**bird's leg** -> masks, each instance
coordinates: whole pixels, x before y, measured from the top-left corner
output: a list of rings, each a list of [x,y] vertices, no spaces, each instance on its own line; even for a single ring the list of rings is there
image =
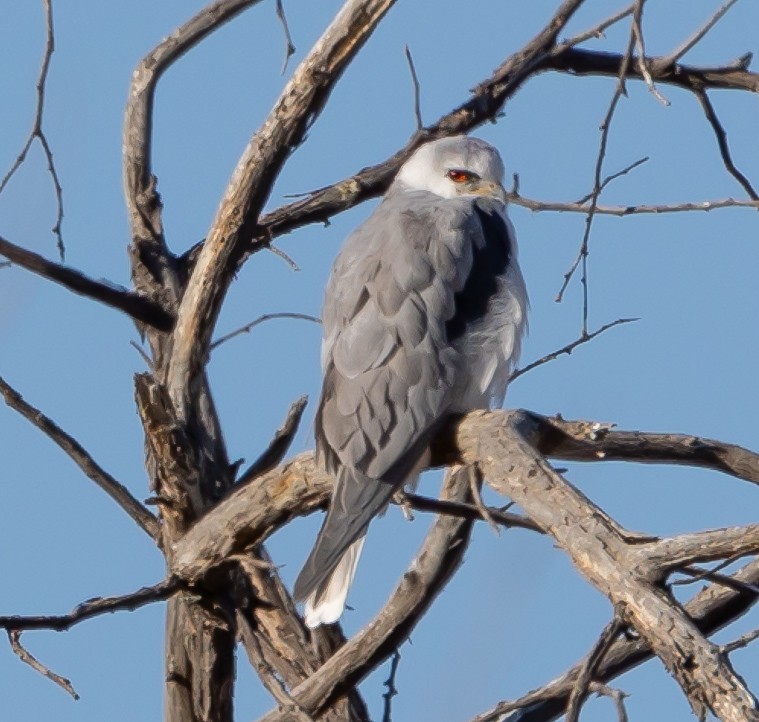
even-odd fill
[[[393,499],[394,503],[399,505],[407,521],[414,521],[414,516],[411,504],[405,491],[401,489],[394,494]]]

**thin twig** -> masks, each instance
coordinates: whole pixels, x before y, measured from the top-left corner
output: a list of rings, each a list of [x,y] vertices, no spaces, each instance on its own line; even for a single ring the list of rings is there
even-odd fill
[[[254,328],[264,322],[275,319],[292,319],[309,321],[317,324],[321,324],[321,319],[312,315],[300,313],[280,312],[277,313],[263,314],[251,322],[221,337],[210,344],[210,350],[214,350],[224,343],[239,335],[250,332]]]
[[[712,128],[718,143],[719,151],[726,169],[740,184],[752,200],[757,201],[759,197],[747,177],[737,169],[732,159],[727,139],[727,133],[717,117],[716,112],[706,92],[702,88],[694,91],[694,92]]]
[[[646,53],[644,37],[642,29],[642,17],[645,0],[637,0],[635,9],[633,13],[632,30],[638,52],[638,57],[634,60],[644,81],[649,90],[659,102],[666,107],[671,105],[670,101],[659,92],[652,77]]]
[[[404,492],[403,502],[407,503],[412,510],[445,515],[474,520],[483,520],[483,515],[481,509],[474,505],[461,502],[455,502],[423,496],[408,492]],[[522,528],[542,534],[546,533],[527,517],[523,515],[506,512],[502,509],[486,506],[487,514],[496,522],[505,528]],[[402,502],[393,498],[393,503],[401,504]]]
[[[297,272],[300,271],[300,268],[293,258],[281,249],[273,245],[269,245],[266,250],[268,250],[285,261],[289,265],[292,270]]]
[[[47,260],[42,256],[19,246],[0,236],[0,254],[19,266],[63,286],[74,293],[93,299],[127,314],[134,319],[162,331],[169,331],[173,328],[174,317],[157,303],[138,294],[102,281],[96,281],[69,267]]]
[[[292,403],[284,422],[276,432],[268,447],[238,479],[237,484],[245,484],[275,467],[282,459],[287,451],[297,431],[302,416],[308,401],[308,397],[304,395]]]
[[[632,3],[596,25],[558,44],[552,53],[561,53],[572,47],[590,39],[597,39],[603,37],[604,31],[621,20],[633,13],[636,3]]]
[[[560,303],[567,287],[578,266],[582,263],[582,273],[581,280],[583,292],[582,336],[588,336],[588,288],[587,259],[589,252],[589,240],[596,207],[601,191],[601,174],[605,157],[611,123],[616,108],[621,97],[626,94],[625,79],[632,55],[635,39],[634,31],[631,31],[628,45],[619,70],[615,91],[605,117],[601,126],[601,137],[595,167],[593,188],[585,224],[585,230],[578,255],[571,267],[564,276],[563,283],[555,300]],[[635,24],[635,11],[633,17],[633,27]],[[643,0],[638,0],[639,5]]]
[[[79,701],[80,697],[73,687],[70,680],[52,671],[38,660],[27,650],[22,645],[20,641],[21,631],[12,631],[8,630],[8,635],[11,647],[13,651],[22,661],[30,666],[35,670],[58,685],[75,699]]]
[[[670,583],[673,585],[686,585],[695,583],[706,578],[708,574],[714,574],[721,571],[742,557],[742,555],[732,555],[714,566],[713,568],[709,569],[701,570],[696,573],[691,574],[690,571],[696,572],[695,568],[691,567],[687,573],[690,577],[686,579],[675,580]]]
[[[36,85],[37,100],[35,114],[32,128],[20,152],[12,165],[0,182],[0,194],[4,190],[10,180],[25,160],[35,138],[39,141],[46,159],[54,187],[57,205],[56,221],[51,230],[56,237],[59,254],[62,262],[65,257],[65,248],[61,229],[63,217],[63,191],[61,186],[50,146],[42,126],[45,101],[46,83],[52,55],[55,49],[55,39],[52,8],[52,0],[43,0],[46,28],[46,39],[43,57]]]
[[[612,206],[596,205],[595,214],[622,217],[637,215],[677,213],[699,211],[709,211],[730,208],[740,208],[755,209],[759,208],[759,201],[729,198],[686,202],[678,204],[661,204],[657,205],[635,204]],[[506,195],[509,202],[535,212],[563,212],[587,214],[590,208],[588,203],[559,202],[541,201],[510,192]]]
[[[624,702],[625,699],[628,695],[621,690],[597,683],[591,683],[590,687],[590,691],[600,696],[604,696],[610,698],[615,705],[618,722],[628,722],[628,717]]]
[[[681,583],[690,583],[700,580],[707,580],[734,590],[740,592],[750,593],[759,596],[759,586],[753,584],[749,584],[722,574],[720,574],[713,570],[703,569],[693,566],[679,568],[677,571],[692,578],[685,580],[677,580],[672,584]],[[727,564],[731,563],[736,560],[733,558],[727,560]]]
[[[414,136],[404,148],[380,163],[366,167],[299,200],[289,203],[261,216],[258,222],[260,230],[252,239],[247,249],[248,254],[263,250],[273,239],[313,223],[327,224],[331,217],[385,192],[403,163],[421,143],[435,138],[466,133],[497,116],[503,105],[518,89],[524,76],[521,70],[514,75],[516,56],[511,56],[490,77],[479,84],[469,99]],[[571,77],[597,76],[618,78],[622,69],[626,68],[627,78],[638,79],[639,70],[628,66],[628,56],[620,54],[588,50],[552,44],[542,48],[537,70],[558,72]],[[733,63],[716,67],[678,65],[677,73],[656,70],[654,74],[657,82],[689,90],[697,86],[753,92],[759,92],[759,73],[751,73],[747,68],[748,55]],[[700,210],[728,207],[759,207],[759,202],[728,200],[673,205],[634,205],[605,208],[598,205],[598,213],[622,216],[637,213],[660,213]],[[535,210],[580,212],[587,213],[588,209],[569,204],[550,204],[528,199],[515,199],[516,203]],[[202,247],[199,243],[190,253],[196,257]],[[530,42],[530,54],[535,45]]]
[[[38,409],[26,402],[19,393],[0,377],[0,394],[8,406],[18,412],[44,433],[55,443],[76,463],[79,468],[116,502],[143,530],[157,542],[160,538],[160,524],[157,518],[141,505],[126,488],[97,464],[92,457],[78,442]]]
[[[277,0],[276,5],[276,13],[282,25],[285,39],[285,56],[281,72],[281,76],[286,72],[289,61],[296,51],[296,49],[293,43],[283,6],[283,0]]]
[[[133,340],[130,340],[130,344],[137,352],[150,370],[153,371],[154,367],[153,362],[149,355]]]
[[[568,701],[565,718],[565,722],[578,722],[580,710],[589,690],[589,686],[593,680],[593,676],[609,647],[621,630],[622,622],[616,614],[614,618],[604,629],[586,658]]]
[[[175,577],[168,577],[157,584],[139,589],[135,592],[119,596],[94,598],[81,603],[68,614],[60,615],[0,616],[0,627],[10,632],[37,629],[47,629],[57,631],[65,631],[79,623],[99,615],[125,610],[133,611],[152,602],[166,600],[184,587],[182,581]]]
[[[627,174],[636,168],[645,163],[650,159],[646,156],[637,160],[620,170],[605,177],[600,185],[600,190],[602,191],[613,181]],[[576,202],[577,204],[582,205],[592,199],[593,194],[592,192],[587,194],[577,201]]]
[[[621,318],[606,324],[595,331],[581,336],[571,343],[528,364],[524,367],[513,371],[510,377],[510,383],[520,376],[537,367],[556,359],[563,354],[570,355],[574,349],[588,342],[608,330],[616,326],[633,322],[640,320],[637,318]]]
[[[417,131],[421,131],[424,127],[421,110],[421,97],[420,84],[411,52],[408,45],[405,45],[405,55],[408,63],[413,85],[414,95],[414,108],[417,126]]]
[[[661,59],[656,61],[657,66],[664,67],[668,67],[679,61],[682,57],[698,43],[738,0],[729,0],[720,7],[704,25],[700,28],[689,38],[668,55]]]
[[[722,654],[728,654],[740,648],[744,648],[759,637],[759,629],[756,629],[743,635],[732,642],[726,644],[721,647]]]
[[[592,27],[558,44],[552,52],[554,54],[559,54],[570,48],[590,39],[597,39],[603,37],[604,31],[621,20],[633,13],[636,3],[631,4]]]
[[[383,713],[382,722],[392,722],[392,699],[398,694],[398,690],[395,685],[396,676],[401,657],[400,651],[396,648],[391,659],[390,671],[388,677],[382,684],[388,689],[382,694],[383,702]]]

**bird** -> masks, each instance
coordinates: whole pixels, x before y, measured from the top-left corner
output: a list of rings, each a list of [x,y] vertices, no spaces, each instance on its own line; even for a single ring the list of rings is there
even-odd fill
[[[497,148],[480,139],[464,135],[437,139],[419,147],[401,167],[379,205],[361,226],[348,236],[333,265],[324,296],[322,350],[323,385],[314,423],[317,461],[336,479],[330,505],[314,546],[294,584],[294,599],[304,603],[305,624],[312,629],[341,618],[370,522],[385,510],[393,496],[407,484],[412,485],[429,462],[431,440],[450,415],[501,406],[526,328],[528,296],[518,261],[515,232],[506,212],[504,165]]]

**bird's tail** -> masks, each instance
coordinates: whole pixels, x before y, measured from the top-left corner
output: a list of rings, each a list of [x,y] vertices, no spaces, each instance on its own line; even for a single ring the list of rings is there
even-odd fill
[[[348,592],[356,571],[357,566],[365,539],[364,535],[350,545],[339,561],[335,568],[327,579],[305,599],[305,623],[311,630],[323,624],[331,624],[338,620],[344,609]]]
[[[310,628],[336,621],[342,613],[348,591],[354,575],[363,544],[366,531],[372,518],[385,508],[397,488],[394,484],[370,478],[353,469],[342,467],[338,475],[332,502],[313,549],[295,583],[294,596],[297,601],[305,601],[306,623]]]

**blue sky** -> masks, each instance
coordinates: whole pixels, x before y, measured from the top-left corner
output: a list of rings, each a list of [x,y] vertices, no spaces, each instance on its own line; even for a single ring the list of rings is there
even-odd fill
[[[756,210],[595,219],[590,258],[590,330],[619,317],[641,318],[514,382],[506,406],[616,423],[622,428],[693,433],[759,449],[755,419],[759,245]],[[609,618],[610,608],[547,540],[523,531],[494,532],[480,524],[462,569],[403,648],[394,707],[397,720],[462,720],[552,679],[587,651]],[[421,79],[423,119],[431,122],[467,97],[467,91],[535,33],[555,8],[555,0],[526,3],[490,1],[424,3],[399,1],[341,81],[305,145],[293,155],[273,191],[269,208],[382,160],[406,142],[414,128],[411,84],[402,48],[409,43]],[[67,262],[96,277],[128,285],[128,231],[121,187],[121,124],[130,73],[141,55],[203,5],[199,2],[69,3],[55,5],[57,47],[50,72],[45,124],[64,187]],[[62,613],[88,597],[128,592],[163,577],[162,558],[143,533],[52,444],[13,412],[0,406],[2,493],[0,540],[0,613]],[[130,343],[138,336],[127,318],[14,268],[0,270],[0,375],[76,437],[102,465],[141,498],[147,497],[141,430],[134,406],[132,378],[144,365]],[[154,158],[169,245],[179,253],[205,235],[236,159],[281,89],[284,42],[271,0],[246,13],[191,52],[160,81],[156,105]],[[72,682],[83,698],[76,703],[0,645],[0,693],[6,718],[23,722],[41,720],[157,719],[161,713],[163,606],[155,606],[83,623],[68,633],[38,632],[23,636],[30,651]],[[614,81],[547,74],[529,82],[506,107],[504,117],[476,132],[502,150],[508,173],[519,172],[522,194],[545,200],[574,200],[591,189],[600,123],[614,89]],[[632,83],[615,116],[605,168],[611,173],[646,155],[650,161],[608,187],[603,203],[674,203],[745,195],[723,168],[711,130],[692,95],[662,86],[672,105],[663,108],[641,83]],[[312,417],[319,386],[319,328],[285,319],[263,325],[213,352],[210,371],[231,456],[252,459],[264,447],[293,399],[306,392],[313,399],[291,452],[312,447]],[[755,493],[746,483],[698,470],[607,463],[569,466],[568,478],[628,528],[663,534],[755,521]],[[265,313],[284,311],[318,314],[329,267],[342,239],[369,213],[373,201],[321,225],[303,228],[278,241],[301,269],[296,272],[271,252],[253,257],[232,288],[217,328],[223,334]],[[511,210],[533,309],[523,359],[528,362],[578,337],[583,299],[574,281],[561,305],[553,300],[583,236],[583,216]],[[45,34],[41,2],[5,3],[0,24],[1,173],[13,162],[33,119],[35,82]],[[415,551],[430,521],[422,515],[411,525],[395,509],[373,525],[344,622],[352,634],[380,607]],[[53,258],[54,194],[37,146],[0,198],[0,235]],[[631,719],[690,720],[689,706],[656,660],[621,679]],[[758,47],[759,5],[742,1],[686,59],[693,64],[720,65]],[[649,53],[667,53],[715,10],[716,2],[662,0],[647,4],[644,27]],[[759,184],[756,95],[713,92],[738,168]],[[298,63],[340,3],[285,0]],[[320,519],[297,521],[269,544],[290,585],[313,540]],[[252,720],[273,705],[242,657],[238,665],[237,720]],[[618,9],[617,3],[598,0],[580,12],[567,31],[577,32]],[[737,670],[757,687],[757,652],[751,648],[732,655]],[[383,669],[362,686],[372,712],[380,718]],[[589,701],[583,721],[609,720],[610,701]],[[626,26],[588,47],[618,51],[626,41]],[[758,625],[754,612],[718,639],[726,640]],[[438,483],[432,474],[421,489],[434,495]]]

